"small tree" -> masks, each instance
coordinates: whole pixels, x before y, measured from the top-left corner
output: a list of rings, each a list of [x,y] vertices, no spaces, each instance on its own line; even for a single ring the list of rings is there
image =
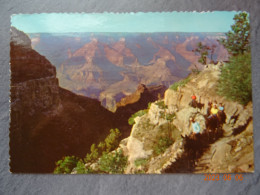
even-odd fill
[[[104,152],[109,152],[113,150],[117,147],[118,147],[119,143],[119,138],[121,135],[121,131],[120,133],[119,129],[115,128],[110,130],[110,134],[105,138],[104,142],[100,142],[96,147],[96,144],[92,144],[90,149],[90,153],[88,153],[84,159],[85,162],[88,163],[90,162],[91,163],[95,162]]]
[[[63,159],[56,162],[56,167],[54,171],[55,174],[70,174],[73,169],[74,168],[76,167],[78,162],[80,159],[78,157],[72,156],[66,156],[64,157],[63,158]]]
[[[237,56],[232,56],[229,63],[221,69],[221,73],[218,86],[218,92],[219,94],[224,96],[228,99],[235,101],[237,101],[242,104],[245,105],[250,101],[252,100],[252,93],[251,72],[251,57],[250,53],[247,53],[243,55],[241,54]]]
[[[198,42],[197,46],[198,47],[194,49],[193,52],[196,52],[194,53],[200,55],[200,57],[198,61],[199,62],[204,65],[208,64],[207,63],[208,50],[209,52],[210,48],[207,46],[202,44],[202,42]]]
[[[116,151],[112,153],[104,153],[101,157],[98,163],[99,165],[99,169],[103,172],[112,174],[119,173],[124,173],[125,168],[127,164],[127,157],[124,156],[122,151],[121,149],[118,151]]]
[[[85,162],[93,162],[98,159],[99,155],[98,148],[97,149],[96,144],[92,144],[90,150],[91,152],[87,154],[85,160],[84,158]]]
[[[118,147],[119,143],[119,138],[121,135],[121,131],[120,133],[119,129],[115,128],[110,130],[110,134],[106,137],[104,141],[99,143],[98,145],[94,144],[91,145],[90,151],[83,160],[77,157],[73,156],[66,156],[57,162],[56,163],[56,167],[54,171],[54,173],[70,173],[74,170],[75,171],[79,174],[90,173],[97,173],[100,171],[106,172],[106,166],[108,166],[107,168],[107,172],[116,173],[121,173],[126,164],[127,160],[127,157],[124,157],[121,150],[112,154],[108,153],[110,152]],[[97,162],[100,161],[102,168],[98,168],[94,170],[90,167],[91,163],[93,163]],[[111,163],[115,162],[116,164],[114,165]],[[105,164],[108,163],[107,165]]]
[[[81,174],[94,173],[94,171],[91,167],[87,167],[86,169],[86,167],[83,161],[84,160],[80,160],[77,162],[77,166],[75,168],[75,172],[76,170],[77,174]]]
[[[115,128],[116,129],[112,129],[110,130],[110,134],[106,137],[104,141],[106,146],[106,152],[109,152],[115,149],[119,144],[119,138],[121,135],[121,131],[120,133],[119,129]]]
[[[218,41],[222,44],[223,44],[230,54],[233,55],[243,54],[250,51],[249,38],[250,40],[250,26],[248,16],[248,14],[244,12],[237,14],[233,18],[235,22],[236,23],[231,26],[231,31],[228,31],[226,34],[226,39],[223,39],[223,38]]]

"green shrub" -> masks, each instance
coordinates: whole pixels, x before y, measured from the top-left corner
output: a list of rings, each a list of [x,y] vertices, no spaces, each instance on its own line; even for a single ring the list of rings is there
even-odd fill
[[[110,132],[110,134],[106,137],[104,141],[105,143],[105,148],[106,152],[109,152],[113,150],[117,147],[118,147],[119,143],[119,138],[121,135],[120,131],[118,130],[120,129],[114,128],[116,129],[111,129]]]
[[[147,109],[149,110],[151,106],[152,103],[150,102],[149,101]]]
[[[167,137],[160,137],[157,143],[155,144],[154,149],[154,153],[158,155],[164,153],[167,148],[173,144],[173,140],[171,138]]]
[[[165,112],[161,111],[160,110],[159,115],[160,113],[159,118],[165,118]]]
[[[89,167],[86,168],[86,167],[83,161],[81,160],[79,160],[76,167],[75,168],[75,172],[76,170],[77,174],[81,174],[94,173],[94,170]]]
[[[161,109],[167,109],[169,107],[163,103],[165,102],[163,101],[158,101],[160,102],[156,102],[156,105]]]
[[[148,160],[149,159],[141,158],[140,159],[136,159],[134,163],[136,167],[142,166],[147,164]]]
[[[54,174],[70,174],[75,167],[76,167],[78,162],[80,159],[78,157],[72,156],[66,156],[61,159],[63,160],[60,160],[55,163],[56,165],[56,167],[54,171]]]
[[[99,163],[98,161],[100,171],[105,172],[103,173],[117,174],[115,173],[121,174],[119,173],[124,173],[125,168],[127,164],[127,157],[124,156],[122,151],[121,149],[118,151],[113,152],[115,153],[103,153],[103,154],[99,160]]]
[[[243,55],[239,55],[230,57],[230,62],[225,65],[221,70],[221,73],[218,85],[218,93],[223,96],[230,100],[236,101],[244,105],[245,105],[250,101],[252,100],[252,93],[251,72],[251,57],[250,53],[247,53]]]
[[[137,112],[132,115],[131,116],[128,120],[129,125],[133,125],[135,123],[134,119],[138,116],[142,116],[148,112],[148,110],[141,110]]]
[[[190,77],[188,77],[186,78],[181,80],[177,82],[176,82],[169,87],[171,89],[175,91],[177,91],[178,87],[183,87],[190,81]]]
[[[119,138],[121,135],[120,130],[116,128],[110,130],[110,134],[105,138],[104,142],[100,142],[98,145],[94,144],[92,144],[90,149],[90,153],[88,153],[84,159],[84,161],[77,157],[73,156],[69,156],[63,157],[63,159],[56,162],[56,167],[54,171],[54,173],[71,173],[73,169],[79,174],[90,173],[97,173],[101,170],[102,171],[104,171],[105,163],[109,163],[105,160],[107,157],[109,162],[110,164],[113,160],[117,163],[118,163],[118,158],[122,164],[124,159],[122,156],[122,151],[116,152],[116,154],[111,156],[110,152],[118,147],[119,143]],[[92,163],[97,162],[101,157],[101,164],[103,168],[95,170],[89,167],[85,167],[85,163]],[[121,171],[120,167],[121,166],[117,165],[113,168],[119,168],[118,172],[119,171]],[[114,169],[112,170],[115,171]]]
[[[170,113],[172,114],[167,113],[166,116],[166,120],[170,121],[171,122],[172,122],[174,117],[175,117],[175,113]]]
[[[84,160],[86,163],[89,162],[94,162],[101,156],[103,152],[109,152],[113,150],[117,147],[118,147],[119,143],[119,138],[121,135],[121,131],[120,133],[119,129],[115,128],[110,130],[110,134],[105,138],[104,142],[100,142],[96,148],[96,144],[92,144],[91,146],[90,153],[87,154]]]

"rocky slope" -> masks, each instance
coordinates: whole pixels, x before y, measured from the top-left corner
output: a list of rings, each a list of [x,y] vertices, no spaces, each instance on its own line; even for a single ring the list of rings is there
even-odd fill
[[[219,68],[221,64],[216,65],[210,65],[198,74],[193,74],[189,76],[189,82],[184,86],[178,87],[177,91],[170,89],[166,91],[164,100],[152,103],[147,113],[140,117],[136,117],[131,133],[129,137],[121,141],[120,147],[128,158],[128,164],[125,173],[164,173],[187,172],[202,173],[209,172],[213,173],[244,172],[252,172],[254,168],[252,104],[251,102],[245,107],[235,102],[228,101],[222,97],[216,94],[216,85],[220,72]],[[223,125],[216,130],[210,128],[206,131],[206,120],[205,115],[207,114],[208,102],[213,102],[224,103],[226,118]],[[192,128],[189,122],[190,117],[194,117],[199,123],[202,131],[194,140],[191,135]],[[196,95],[200,104],[200,108],[193,108],[189,106],[192,94]],[[157,151],[164,146],[165,150]]]

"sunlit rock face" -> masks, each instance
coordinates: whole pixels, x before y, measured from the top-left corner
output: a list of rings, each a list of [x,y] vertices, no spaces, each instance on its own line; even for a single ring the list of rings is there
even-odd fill
[[[153,102],[144,114],[135,118],[135,123],[132,127],[131,133],[129,137],[121,141],[120,147],[128,158],[128,164],[124,173],[192,173],[215,173],[252,172],[254,169],[253,128],[252,111],[252,102],[249,102],[247,106],[243,106],[239,103],[227,100],[216,93],[217,82],[220,74],[220,64],[214,65],[210,64],[205,69],[198,74],[193,74],[189,76],[190,80],[185,86],[178,87],[176,91],[172,89],[166,90],[164,99]],[[215,102],[224,104],[224,110],[226,117],[220,130],[207,129],[207,114],[208,102]],[[171,137],[172,141],[165,150],[158,154],[156,146],[162,137],[167,138]],[[189,119],[193,117],[195,121],[199,123],[201,129],[199,137],[195,140],[192,137],[192,127]],[[194,108],[189,105],[192,95],[196,95],[201,108]]]

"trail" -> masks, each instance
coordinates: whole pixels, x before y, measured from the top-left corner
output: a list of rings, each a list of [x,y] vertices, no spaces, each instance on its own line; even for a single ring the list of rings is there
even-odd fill
[[[169,167],[165,170],[165,173],[190,173],[195,172],[198,170],[202,169],[202,167],[206,165],[203,164],[203,159],[208,158],[212,153],[207,156],[205,156],[210,150],[211,144],[223,138],[223,134],[224,132],[222,128],[220,128],[215,131],[207,132],[206,132],[196,135],[196,137],[195,138],[187,137],[184,138],[184,151],[185,151],[181,157],[174,163]]]
[[[228,123],[224,123],[222,127],[220,127],[214,131],[206,131],[201,134],[196,135],[195,139],[190,137],[184,137],[184,152],[180,158],[178,159],[163,172],[167,173],[213,173],[234,172],[247,172],[253,170],[253,164],[250,163],[250,158],[253,152],[252,147],[253,143],[251,140],[247,140],[244,135],[249,132],[244,131],[250,126],[252,122],[252,118],[248,118],[248,120],[244,124],[234,128],[232,124]]]

